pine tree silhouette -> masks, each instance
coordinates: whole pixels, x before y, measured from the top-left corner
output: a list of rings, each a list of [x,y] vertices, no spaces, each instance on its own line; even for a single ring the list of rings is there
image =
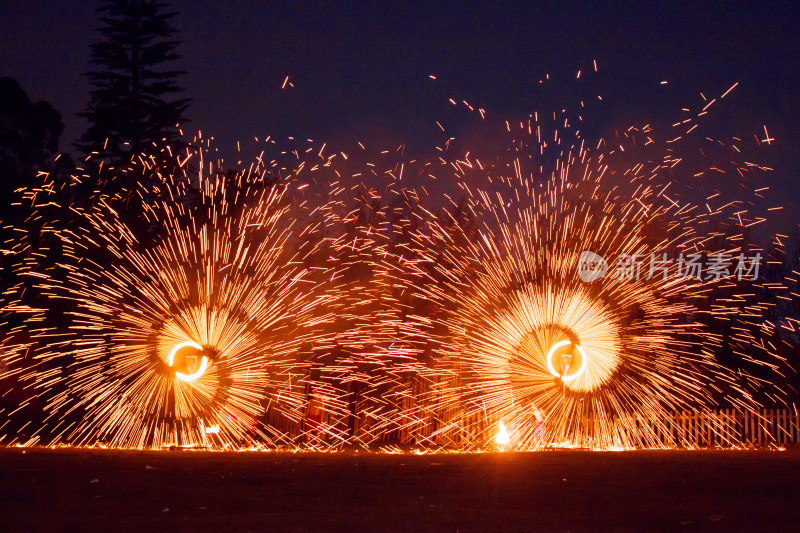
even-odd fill
[[[86,154],[94,153],[93,159],[112,167],[120,167],[142,154],[153,157],[157,163],[172,163],[174,159],[163,152],[168,145],[173,153],[183,151],[186,147],[176,126],[187,121],[184,115],[190,100],[185,98],[168,99],[183,92],[177,81],[184,71],[170,70],[165,66],[180,58],[177,50],[180,42],[172,38],[177,31],[169,24],[177,12],[165,12],[166,4],[152,0],[107,0],[97,9],[103,26],[99,30],[104,40],[92,45],[92,63],[99,68],[85,74],[90,80],[93,87],[87,112],[78,114],[90,120],[90,127],[75,146]]]

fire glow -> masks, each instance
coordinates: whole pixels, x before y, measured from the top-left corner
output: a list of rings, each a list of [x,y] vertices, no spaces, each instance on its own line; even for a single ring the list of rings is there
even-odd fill
[[[740,286],[723,277],[677,277],[677,263],[665,267],[663,276],[627,278],[604,272],[580,279],[580,259],[589,250],[599,257],[646,257],[662,250],[689,250],[707,255],[745,253],[747,229],[763,220],[748,212],[746,201],[724,201],[713,194],[696,204],[679,195],[680,139],[691,131],[703,111],[676,124],[661,152],[650,127],[632,128],[606,141],[588,144],[577,135],[569,141],[564,122],[535,114],[518,123],[505,122],[509,149],[487,158],[444,150],[432,160],[407,160],[402,150],[385,150],[365,160],[310,142],[283,152],[284,160],[259,159],[248,169],[224,176],[199,153],[181,155],[179,170],[168,176],[145,160],[132,169],[157,174],[159,201],[145,204],[143,217],[154,229],[147,246],[114,197],[83,206],[59,205],[54,184],[47,181],[26,191],[25,199],[44,214],[56,206],[77,219],[74,226],[43,231],[65,251],[57,267],[41,266],[20,251],[21,266],[36,290],[72,305],[68,327],[41,328],[43,310],[12,304],[33,331],[44,332],[32,366],[13,371],[31,378],[46,415],[30,442],[46,434],[49,444],[142,448],[203,442],[224,449],[338,449],[351,445],[369,448],[414,444],[419,450],[536,450],[561,447],[611,450],[679,445],[664,421],[678,411],[713,411],[715,391],[725,391],[726,401],[743,411],[759,408],[755,393],[771,386],[754,372],[722,365],[717,359],[724,337],[710,331],[708,308],[731,323],[730,345],[748,356],[749,369],[783,369],[780,354],[771,342],[777,327],[765,319],[773,303],[755,298],[754,284]],[[423,178],[449,183],[461,198],[430,199]],[[759,290],[790,295],[785,282],[765,283]],[[11,347],[8,367],[21,363],[23,348]],[[726,228],[717,241],[706,234],[710,223]],[[741,162],[730,175],[756,171],[751,163]],[[721,287],[735,294],[714,300],[712,294]]]

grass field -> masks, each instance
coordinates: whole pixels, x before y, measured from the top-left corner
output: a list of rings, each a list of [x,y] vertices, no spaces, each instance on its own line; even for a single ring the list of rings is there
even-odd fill
[[[338,454],[257,452],[223,453],[184,451],[127,451],[72,449],[0,448],[0,531],[220,531],[364,531],[800,531],[800,451],[641,451],[606,453],[575,451],[477,454],[393,455],[347,452]]]

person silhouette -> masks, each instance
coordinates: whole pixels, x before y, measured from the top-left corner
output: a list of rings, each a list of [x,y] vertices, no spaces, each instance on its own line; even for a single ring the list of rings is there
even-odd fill
[[[306,415],[306,429],[309,434],[319,436],[323,431],[323,421],[325,410],[325,403],[322,391],[320,388],[314,388],[311,393],[307,406]]]
[[[561,374],[562,380],[567,376],[568,372],[573,360],[572,352],[564,352],[561,356]]]
[[[533,412],[536,422],[534,426],[533,435],[537,441],[542,438],[545,431],[545,416],[539,408],[534,405],[533,408]]]

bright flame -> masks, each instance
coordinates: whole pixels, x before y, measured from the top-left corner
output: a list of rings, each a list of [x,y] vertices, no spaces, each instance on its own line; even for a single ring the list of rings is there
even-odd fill
[[[213,425],[215,426],[210,426],[205,428],[205,433],[210,434],[218,434],[220,429],[219,425]]]
[[[510,439],[504,423],[501,419],[498,426],[498,431],[495,437],[495,442],[499,445],[504,446],[510,443]]]

